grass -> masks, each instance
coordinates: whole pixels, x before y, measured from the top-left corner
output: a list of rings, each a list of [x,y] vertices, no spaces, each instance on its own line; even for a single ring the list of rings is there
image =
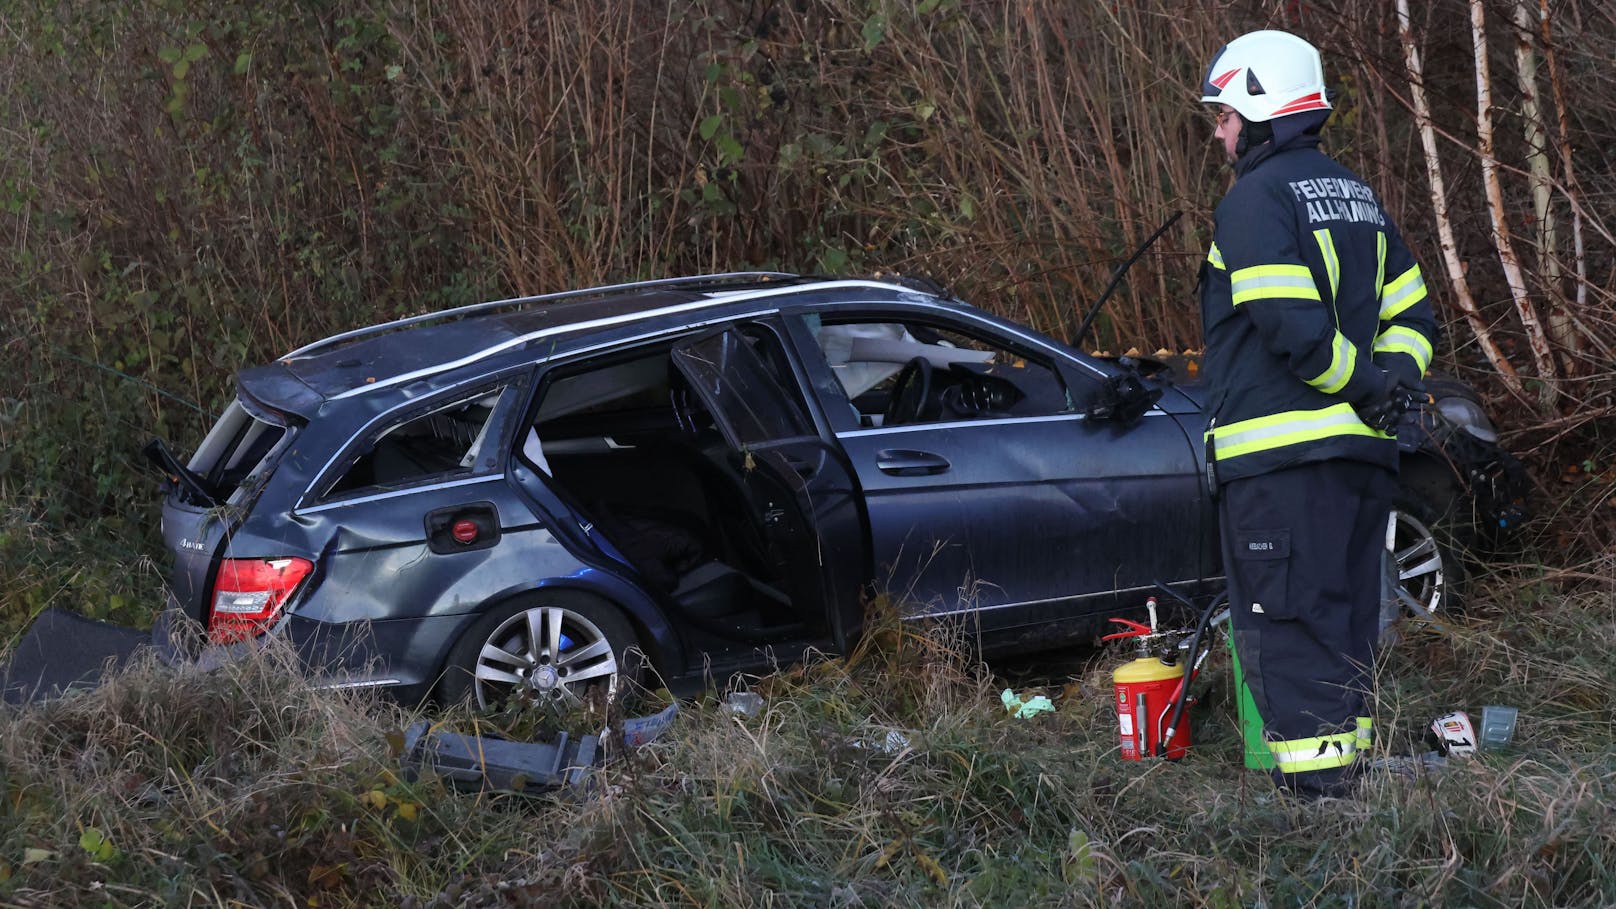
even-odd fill
[[[1616,894],[1616,710],[1611,589],[1528,598],[1481,595],[1470,617],[1444,632],[1410,632],[1385,662],[1378,715],[1393,750],[1409,749],[1426,720],[1448,710],[1504,702],[1522,710],[1516,746],[1420,778],[1372,777],[1360,801],[1296,804],[1277,796],[1265,778],[1237,768],[1237,737],[1227,696],[1201,713],[1191,756],[1179,763],[1119,761],[1107,694],[1116,654],[1093,654],[1047,686],[1059,709],[1032,721],[1007,717],[996,696],[1002,684],[940,634],[917,633],[883,617],[850,658],[817,660],[755,682],[768,707],[754,718],[730,714],[715,696],[688,704],[664,739],[612,760],[594,792],[521,796],[459,793],[434,780],[403,781],[395,748],[413,713],[364,697],[311,690],[276,656],[209,674],[136,666],[100,689],[0,714],[0,903],[24,906],[154,905],[439,906],[619,905],[652,906],[1083,906],[1094,905],[1607,906]],[[449,713],[441,722],[465,728],[472,718]]]

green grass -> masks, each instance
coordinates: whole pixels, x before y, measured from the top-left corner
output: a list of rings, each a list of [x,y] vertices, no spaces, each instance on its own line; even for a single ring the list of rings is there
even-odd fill
[[[1096,654],[1047,687],[1059,710],[1029,721],[1007,717],[996,696],[1001,684],[941,637],[902,630],[884,616],[851,658],[813,662],[757,682],[768,706],[758,717],[733,716],[712,697],[688,704],[664,739],[612,760],[593,794],[477,795],[401,779],[395,746],[413,714],[367,698],[311,690],[274,657],[209,674],[137,666],[101,689],[0,714],[0,904],[48,906],[240,905],[1025,906],[1599,906],[1616,900],[1615,630],[1609,589],[1523,600],[1497,585],[1449,632],[1412,631],[1385,662],[1379,716],[1391,749],[1408,749],[1422,724],[1443,711],[1505,702],[1522,710],[1516,746],[1416,779],[1373,777],[1359,801],[1298,804],[1277,796],[1264,776],[1243,772],[1227,696],[1199,716],[1193,753],[1181,763],[1119,761],[1107,694],[1117,654]],[[473,717],[451,712],[443,723],[469,730]],[[1214,692],[1227,685],[1214,666]]]

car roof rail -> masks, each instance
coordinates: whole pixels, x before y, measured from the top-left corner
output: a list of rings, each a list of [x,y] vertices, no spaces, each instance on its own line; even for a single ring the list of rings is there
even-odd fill
[[[291,351],[279,358],[284,361],[332,348],[356,340],[435,321],[449,321],[475,314],[499,311],[518,311],[530,305],[626,291],[654,289],[674,289],[700,293],[745,290],[767,285],[818,282],[824,278],[785,272],[761,271],[745,271],[647,280],[584,288],[541,295],[510,298],[480,303],[395,320],[333,335]]]
[[[660,316],[739,301],[789,299],[795,296],[829,290],[877,290],[889,293],[914,293],[914,289],[890,282],[867,279],[826,279],[815,277],[791,276],[799,280],[783,280],[708,296],[698,301],[688,301],[639,313],[618,314],[581,322],[543,327],[515,337],[506,338],[482,350],[445,363],[438,363],[339,392],[333,400],[371,392],[467,365],[517,347],[560,334],[615,325],[649,316]]]

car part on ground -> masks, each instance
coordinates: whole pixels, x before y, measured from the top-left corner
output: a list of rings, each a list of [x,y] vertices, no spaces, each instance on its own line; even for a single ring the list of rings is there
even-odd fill
[[[150,638],[148,634],[138,630],[89,619],[56,607],[44,608],[17,640],[0,672],[0,700],[8,704],[23,704],[44,700],[86,687],[94,687],[102,676],[129,664]]]
[[[424,773],[442,777],[461,789],[476,791],[499,790],[527,794],[562,787],[585,789],[607,756],[605,730],[599,735],[574,736],[558,731],[550,741],[533,742],[512,740],[491,734],[469,735],[443,730],[438,725],[419,720],[406,729],[398,757],[408,779],[417,779]],[[676,700],[655,714],[623,720],[621,744],[631,748],[651,743],[670,727],[678,715],[679,706]]]

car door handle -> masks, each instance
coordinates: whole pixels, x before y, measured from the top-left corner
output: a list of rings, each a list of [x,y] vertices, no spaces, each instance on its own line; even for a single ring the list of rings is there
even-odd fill
[[[878,451],[876,465],[882,472],[897,476],[917,476],[941,473],[949,469],[951,465],[946,458],[930,452],[902,449],[888,449]]]

